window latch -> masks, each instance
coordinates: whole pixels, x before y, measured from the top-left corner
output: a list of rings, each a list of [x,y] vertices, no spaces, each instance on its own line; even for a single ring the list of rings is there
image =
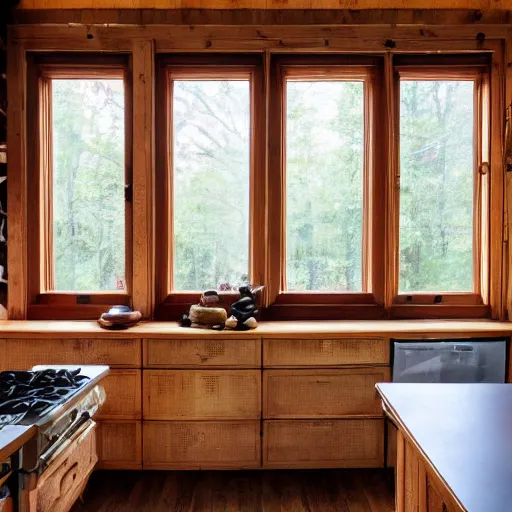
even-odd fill
[[[125,197],[125,201],[132,203],[133,201],[133,189],[131,184],[126,184],[124,189]]]
[[[488,162],[482,162],[479,166],[479,173],[482,175],[486,175],[490,170],[490,166]]]

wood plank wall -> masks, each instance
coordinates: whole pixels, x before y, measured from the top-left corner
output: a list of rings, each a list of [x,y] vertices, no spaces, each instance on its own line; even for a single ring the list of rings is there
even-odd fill
[[[100,0],[21,0],[19,8],[28,9],[46,9],[109,8],[140,9],[144,8],[167,9],[191,8],[216,9],[353,9],[397,9],[401,8],[416,9],[512,9],[511,0],[371,0]]]

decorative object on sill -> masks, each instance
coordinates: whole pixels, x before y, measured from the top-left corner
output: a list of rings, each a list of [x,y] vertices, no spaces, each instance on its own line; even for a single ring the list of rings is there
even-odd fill
[[[227,317],[226,309],[219,307],[214,307],[219,301],[219,293],[215,290],[207,290],[202,293],[199,304],[190,306],[189,315],[183,314],[179,326],[186,327],[190,327],[208,329],[223,330]]]
[[[140,322],[142,316],[140,312],[131,310],[128,306],[120,305],[115,305],[107,312],[102,314],[98,321],[98,323],[103,329],[118,330],[126,329],[135,325]]]
[[[217,291],[215,290],[208,290],[202,293],[200,300],[200,305],[204,307],[214,307],[219,301],[219,295]]]
[[[190,307],[189,318],[191,322],[191,327],[221,330],[224,329],[224,326],[227,319],[227,314],[225,308],[215,307],[211,307],[199,305],[193,305]]]
[[[239,288],[240,295],[240,299],[231,305],[231,315],[226,325],[226,327],[234,325],[233,330],[248,330],[256,328],[258,324],[257,323],[256,317],[259,313],[256,303],[257,294],[262,291],[263,287],[261,286],[254,288],[249,285],[244,285]]]

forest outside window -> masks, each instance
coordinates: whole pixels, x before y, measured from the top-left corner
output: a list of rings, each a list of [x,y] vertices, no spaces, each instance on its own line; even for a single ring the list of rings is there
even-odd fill
[[[365,81],[357,78],[328,76],[323,79],[309,78],[306,73],[302,76],[288,76],[285,83],[286,107],[286,161],[286,283],[288,291],[326,291],[359,292],[363,290],[363,198]]]
[[[235,290],[241,285],[258,279],[258,251],[264,250],[259,239],[257,248],[253,241],[255,227],[260,225],[264,209],[253,212],[255,205],[261,206],[262,198],[255,199],[262,189],[257,185],[262,176],[257,171],[264,156],[256,151],[256,145],[261,143],[259,127],[261,88],[260,59],[242,56],[173,56],[160,59],[158,70],[158,100],[165,108],[157,114],[157,125],[160,129],[157,150],[157,185],[162,215],[161,227],[163,231],[156,254],[160,278],[157,284],[159,303],[165,308],[168,303],[194,301],[204,289]]]
[[[129,210],[125,201],[126,170],[130,159],[127,147],[127,96],[124,64],[117,59],[90,62],[83,58],[78,60],[84,65],[62,59],[53,60],[37,57],[36,62],[37,77],[32,85],[37,89],[37,121],[35,127],[39,150],[33,164],[39,175],[33,186],[34,196],[40,198],[33,207],[30,220],[34,236],[29,241],[33,248],[37,245],[40,262],[34,269],[31,281],[32,302],[39,305],[60,304],[64,307],[79,307],[81,302],[87,304],[106,304],[127,301],[130,251]],[[32,306],[32,313],[39,308]]]
[[[375,263],[374,254],[383,253],[383,202],[379,199],[383,168],[382,150],[383,144],[382,123],[378,126],[383,107],[382,83],[383,61],[379,57],[310,55],[306,56],[276,56],[272,65],[270,135],[269,216],[276,220],[270,226],[270,273],[269,300],[272,318],[300,318],[306,305],[315,314],[322,315],[322,305],[331,305],[333,314],[341,315],[344,307],[357,304],[365,316],[380,315],[375,309],[382,300],[384,274]]]
[[[398,67],[399,83],[399,166],[400,186],[398,303],[433,303],[485,303],[488,274],[488,195],[489,120],[488,68],[483,64],[477,67],[431,67],[426,69],[410,66]]]
[[[250,74],[234,77],[213,74],[202,79],[189,78],[185,75],[179,76],[173,75],[170,85],[172,92],[172,114],[173,240],[173,291],[198,291],[210,288],[238,286],[247,281],[249,265],[249,193],[250,171]]]

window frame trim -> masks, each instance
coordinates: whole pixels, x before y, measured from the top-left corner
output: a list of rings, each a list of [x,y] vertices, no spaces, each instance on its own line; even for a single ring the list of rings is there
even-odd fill
[[[265,234],[265,202],[266,179],[265,152],[265,100],[263,62],[262,55],[238,54],[222,54],[212,55],[196,54],[186,55],[182,54],[170,55],[157,55],[156,92],[157,103],[166,107],[156,111],[156,188],[157,228],[164,234],[156,239],[156,305],[154,313],[155,319],[166,320],[182,313],[192,304],[198,302],[202,291],[173,291],[173,253],[174,247],[173,196],[172,127],[173,123],[172,108],[172,81],[178,79],[183,79],[234,78],[250,78],[250,162],[249,185],[249,231],[248,235],[249,261],[249,280],[255,285],[264,282],[265,266],[265,243],[261,243],[260,233]],[[228,306],[238,298],[238,292],[220,292],[222,306]]]
[[[484,162],[484,156],[488,155],[486,162],[490,165],[491,125],[490,111],[491,107],[491,88],[490,81],[492,52],[487,52],[488,62],[481,62],[483,55],[476,55],[473,64],[471,54],[453,55],[429,56],[430,63],[421,64],[421,55],[411,59],[412,63],[393,66],[393,82],[394,86],[396,135],[395,178],[398,184],[394,189],[395,218],[396,232],[394,243],[396,248],[394,264],[395,270],[392,283],[393,297],[390,310],[393,318],[414,318],[432,314],[437,318],[445,315],[459,317],[458,311],[468,311],[465,316],[484,317],[489,315],[489,242],[491,227],[489,222],[490,188],[490,172],[483,176],[479,170]],[[472,81],[475,85],[474,95],[474,127],[473,131],[476,145],[474,149],[473,166],[474,179],[473,192],[473,290],[466,292],[437,291],[431,292],[420,291],[406,292],[399,292],[400,259],[399,232],[400,204],[400,84],[401,80],[409,81],[452,80]],[[487,194],[480,193],[485,187]]]
[[[385,316],[383,305],[384,281],[384,266],[375,255],[384,251],[384,193],[383,195],[385,161],[382,157],[386,138],[378,122],[383,118],[383,94],[381,83],[384,61],[381,55],[285,55],[273,55],[270,72],[270,124],[269,197],[269,218],[279,219],[269,225],[270,239],[279,240],[279,244],[269,246],[269,287],[266,299],[266,319],[296,319],[322,316],[322,307],[327,318],[338,318],[354,314],[356,318],[381,318]],[[288,75],[296,79],[310,77],[326,80],[330,77],[364,80],[364,146],[363,177],[362,278],[363,290],[356,292],[334,291],[330,292],[286,290],[286,216],[285,212],[286,192],[285,85]]]
[[[52,167],[51,79],[92,79],[96,78],[123,79],[124,87],[124,149],[124,187],[132,183],[132,96],[129,58],[124,55],[66,53],[54,54],[42,54],[28,53],[27,59],[27,145],[28,197],[37,199],[28,203],[27,240],[31,262],[28,266],[28,295],[27,318],[38,320],[96,319],[107,309],[116,304],[132,306],[132,203],[125,198],[125,290],[91,291],[53,291],[54,268],[53,247]]]

